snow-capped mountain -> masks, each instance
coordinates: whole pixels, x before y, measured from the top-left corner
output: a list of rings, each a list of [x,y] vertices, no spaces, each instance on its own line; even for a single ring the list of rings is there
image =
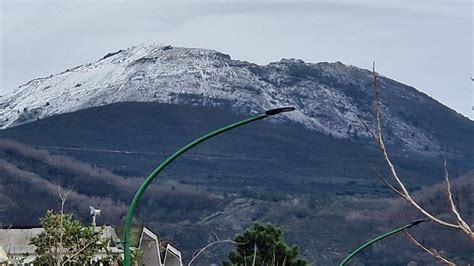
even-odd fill
[[[32,80],[21,86],[12,93],[0,99],[0,128],[5,129],[54,115],[117,102],[145,102],[154,101],[164,103],[230,107],[240,113],[257,113],[272,108],[284,106],[294,106],[298,110],[285,115],[283,119],[303,124],[310,129],[319,131],[339,138],[368,137],[358,116],[371,121],[372,103],[372,72],[339,63],[306,63],[300,60],[288,59],[262,66],[243,61],[233,60],[230,56],[213,50],[175,47],[150,44],[143,44],[108,54],[98,61],[75,67],[58,74]],[[381,77],[381,85],[384,116],[390,121],[387,126],[396,139],[402,141],[408,148],[416,150],[435,150],[439,148],[432,134],[414,124],[401,114],[406,104],[439,104],[432,99],[410,87],[386,78]]]

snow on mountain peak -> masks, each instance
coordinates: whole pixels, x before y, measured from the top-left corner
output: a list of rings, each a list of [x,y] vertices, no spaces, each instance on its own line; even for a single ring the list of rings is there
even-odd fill
[[[44,78],[34,79],[19,87],[16,91],[0,99],[0,129],[12,127],[54,115],[119,102],[146,102],[150,101],[175,104],[187,104],[229,107],[244,113],[257,113],[272,108],[284,106],[295,106],[297,111],[286,114],[280,118],[302,124],[308,128],[341,138],[368,136],[358,117],[370,117],[371,98],[370,93],[370,72],[339,63],[307,63],[297,59],[286,59],[263,66],[243,61],[233,60],[230,56],[213,50],[192,48],[173,47],[168,45],[142,44],[107,54],[97,61],[69,69],[61,73]],[[419,134],[416,140],[407,143],[415,148],[419,145],[433,145],[428,134]],[[417,129],[401,120],[397,121],[397,129],[402,135]]]

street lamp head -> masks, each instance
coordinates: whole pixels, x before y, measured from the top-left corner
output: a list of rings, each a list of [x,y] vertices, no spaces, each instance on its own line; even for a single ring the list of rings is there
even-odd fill
[[[410,226],[410,227],[413,226],[417,225],[424,222],[430,221],[430,219],[428,218],[423,218],[425,219],[420,219],[412,221],[411,225]]]
[[[265,114],[269,116],[274,115],[276,115],[283,112],[290,112],[295,110],[295,108],[293,107],[280,107],[282,108],[277,108],[265,111]]]

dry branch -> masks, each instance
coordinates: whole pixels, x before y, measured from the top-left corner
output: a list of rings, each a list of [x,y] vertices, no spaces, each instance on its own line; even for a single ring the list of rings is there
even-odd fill
[[[472,238],[474,237],[474,233],[473,232],[469,226],[461,216],[457,209],[456,205],[455,205],[451,189],[451,187],[449,178],[449,174],[447,166],[447,161],[445,157],[444,164],[445,173],[446,189],[446,193],[447,191],[450,206],[453,213],[456,217],[458,224],[459,225],[461,230],[462,230]]]
[[[397,189],[386,180],[386,178],[379,173],[377,173],[377,175],[381,181],[393,191],[399,195],[403,198],[407,199],[406,198],[406,197],[402,192]]]
[[[213,246],[220,243],[230,243],[236,245],[242,245],[246,243],[239,243],[229,239],[221,240],[219,239],[218,235],[214,233],[215,236],[217,240],[210,243],[204,247],[195,251],[192,258],[191,259],[188,264],[188,266],[192,266],[191,265],[204,251]]]
[[[58,194],[61,200],[60,219],[60,229],[59,227],[60,232],[59,251],[58,257],[57,260],[57,266],[60,266],[64,256],[63,240],[64,232],[63,220],[64,212],[64,208],[67,198],[69,194],[72,190],[70,190],[63,194],[61,191],[61,187],[59,185],[58,187]]]
[[[257,249],[257,246],[255,242],[254,247],[254,252],[253,257],[252,266],[255,266],[256,264]]]
[[[430,255],[435,258],[439,261],[445,264],[450,265],[456,265],[453,262],[442,256],[435,250],[431,250],[427,248],[417,241],[411,234],[406,231],[404,232],[406,236],[414,245],[419,247]]]
[[[457,211],[451,196],[450,200],[453,212],[457,217],[458,225],[441,219],[433,215],[418,204],[412,197],[399,175],[389,155],[384,142],[381,126],[381,103],[380,96],[377,84],[377,73],[375,70],[375,61],[373,64],[373,84],[375,99],[375,123],[376,131],[373,135],[365,122],[364,125],[375,138],[375,140],[383,154],[385,161],[389,167],[392,176],[399,187],[399,189],[394,187],[384,179],[382,179],[389,187],[400,195],[410,204],[425,216],[435,222],[444,226],[458,229],[467,234],[474,241],[474,234],[468,225],[461,217]],[[449,179],[446,174],[447,183],[449,184]],[[450,187],[448,193],[451,194]]]

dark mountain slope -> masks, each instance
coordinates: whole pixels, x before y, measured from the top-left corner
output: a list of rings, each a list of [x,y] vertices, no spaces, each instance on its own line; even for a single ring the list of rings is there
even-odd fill
[[[377,210],[387,208],[387,203],[383,198],[391,195],[375,178],[374,168],[384,170],[385,166],[378,151],[372,142],[354,141],[336,138],[310,130],[293,123],[273,123],[269,120],[248,125],[212,139],[185,155],[164,171],[147,193],[139,208],[138,222],[144,222],[160,233],[162,237],[174,241],[188,258],[194,250],[205,245],[215,231],[221,238],[230,237],[258,220],[276,223],[284,228],[290,241],[299,245],[303,253],[310,261],[325,264],[335,262],[373,231],[366,224],[353,222],[350,218],[350,211],[368,207]],[[141,180],[162,160],[178,148],[204,133],[245,117],[224,109],[205,107],[151,103],[119,103],[55,116],[13,128],[0,131],[0,137],[14,139],[31,147],[0,141],[0,153],[3,164],[0,178],[5,208],[0,217],[4,224],[33,224],[46,208],[57,208],[56,184],[72,189],[82,197],[71,198],[69,209],[88,222],[87,205],[97,205],[110,213],[100,218],[102,222],[122,223],[123,211]],[[391,146],[395,159],[411,190],[442,180],[441,158],[420,156],[416,153],[405,152],[396,146]],[[472,169],[470,164],[453,155],[449,160],[452,177]],[[226,249],[217,249],[207,262],[216,262],[226,253]],[[4,170],[12,166],[21,170],[22,179],[13,173]],[[382,232],[384,228],[375,219],[371,226],[376,226],[376,232]],[[30,147],[44,149],[38,151]]]
[[[56,116],[14,128],[0,131],[0,137],[14,139],[35,147],[43,148],[56,153],[68,155],[113,171],[126,176],[145,176],[163,159],[181,146],[207,132],[245,117],[222,109],[191,106],[159,104],[155,103],[120,103]],[[296,124],[279,123],[275,124],[270,121],[260,121],[217,137],[202,145],[182,158],[163,174],[167,176],[176,176],[189,182],[191,178],[200,183],[203,177],[215,176],[219,178],[205,185],[235,188],[234,182],[242,182],[241,186],[266,184],[265,179],[277,180],[286,186],[290,184],[297,190],[308,190],[309,186],[300,186],[304,182],[321,183],[328,184],[332,182],[339,184],[348,180],[357,179],[372,181],[373,167],[383,169],[378,151],[371,142],[357,143],[342,139],[338,139],[316,132],[308,130]],[[424,158],[408,152],[397,158],[400,166],[418,184],[429,183],[438,178],[440,171],[440,158]],[[453,156],[453,173],[463,172],[470,169],[470,164]],[[401,150],[391,150],[395,153],[401,153]]]

